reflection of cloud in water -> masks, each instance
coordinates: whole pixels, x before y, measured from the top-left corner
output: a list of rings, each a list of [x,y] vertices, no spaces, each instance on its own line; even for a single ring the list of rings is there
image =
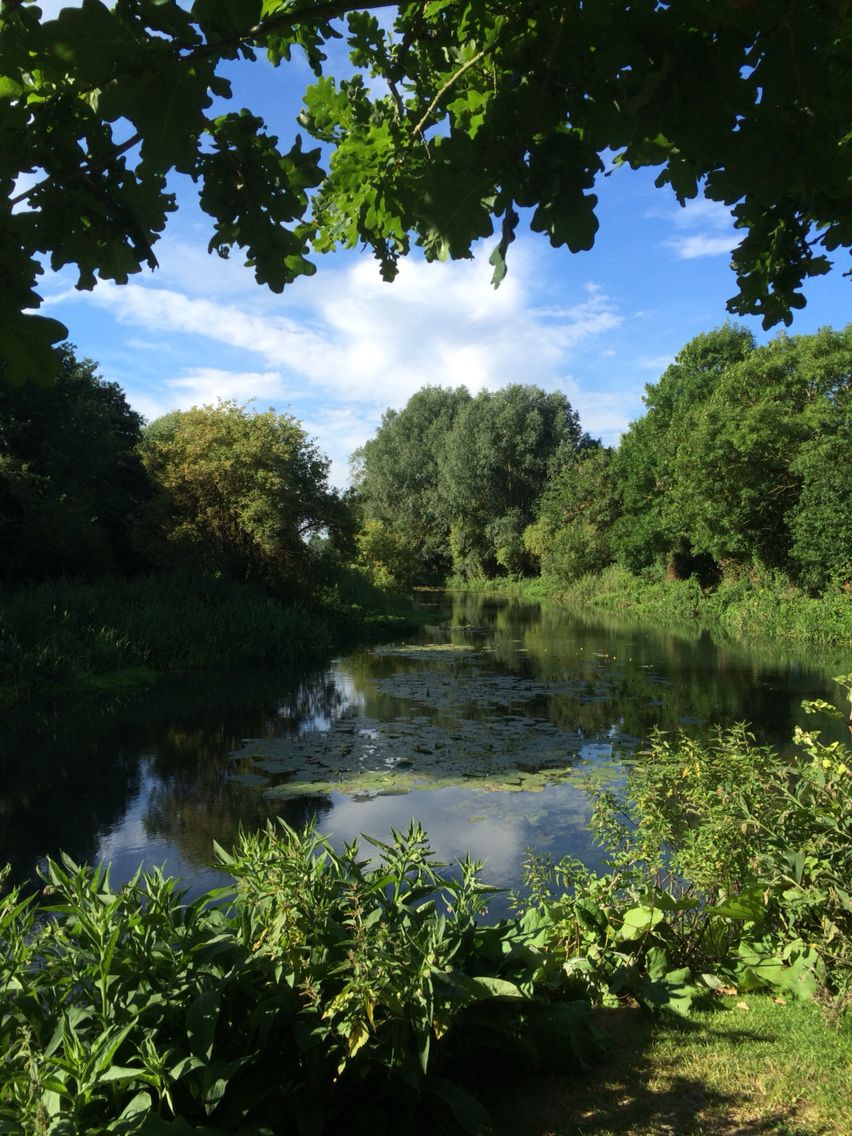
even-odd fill
[[[186,858],[177,844],[170,840],[153,837],[146,821],[150,795],[159,787],[159,779],[151,772],[151,758],[143,759],[140,791],[131,801],[123,817],[114,825],[99,836],[92,863],[109,863],[111,886],[116,889],[130,879],[141,865],[147,873],[155,867],[162,867],[166,875],[174,875],[187,884],[188,899],[192,899],[210,888],[222,886],[228,880],[224,874],[213,867],[206,867]],[[214,859],[211,845],[210,862]]]
[[[528,850],[557,859],[570,853],[593,865],[601,858],[587,831],[588,799],[581,790],[563,784],[536,794],[505,794],[453,788],[360,800],[334,794],[332,814],[321,825],[336,846],[365,832],[386,841],[392,828],[405,831],[412,817],[423,824],[439,860],[454,861],[470,853],[472,858],[484,861],[483,880],[505,888],[519,883],[522,862]]]

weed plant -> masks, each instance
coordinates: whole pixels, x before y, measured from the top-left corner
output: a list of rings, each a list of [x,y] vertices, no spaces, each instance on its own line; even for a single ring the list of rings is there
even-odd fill
[[[806,999],[829,990],[841,1008],[849,1003],[852,975],[852,750],[838,742],[823,743],[818,732],[796,729],[793,756],[785,761],[769,748],[757,746],[744,726],[737,726],[707,741],[656,733],[632,763],[624,788],[599,794],[591,825],[609,855],[609,872],[598,877],[570,858],[554,865],[532,858],[528,870],[531,898],[519,903],[523,920],[538,934],[547,974],[573,979],[573,989],[604,1003],[628,994],[651,1007],[684,1011],[706,999],[707,991],[769,989],[780,995]],[[838,713],[834,707],[822,701],[804,704],[808,711]],[[837,679],[852,693],[852,675]]]
[[[324,658],[339,641],[374,634],[388,634],[388,628],[407,624],[403,598],[388,596],[349,573],[337,588],[322,593],[310,603],[268,594],[259,589],[221,579],[201,579],[180,574],[102,580],[95,584],[57,580],[0,596],[0,704],[35,695],[95,685],[122,673],[132,682],[151,680],[158,673],[245,666],[282,665]]]
[[[422,830],[414,825],[390,844],[370,841],[375,856],[363,857],[356,843],[337,854],[311,827],[301,835],[283,826],[242,838],[233,852],[218,851],[236,885],[185,904],[174,880],[155,872],[137,876],[117,892],[110,887],[108,871],[50,862],[41,907],[13,891],[0,903],[0,1047],[0,1131],[28,1136],[87,1133],[206,1134],[365,1132],[486,1130],[486,1112],[461,1084],[457,1073],[471,1073],[481,1050],[514,1062],[518,1054],[545,1062],[555,1052],[570,1064],[589,1051],[587,1003],[551,1005],[533,996],[529,958],[504,938],[505,927],[480,924],[489,891],[468,859],[447,875],[436,866]]]
[[[745,639],[768,639],[827,647],[852,644],[852,597],[840,588],[815,598],[795,587],[780,573],[755,573],[724,581],[714,589],[703,589],[697,579],[669,580],[636,575],[621,566],[610,566],[597,573],[585,576],[568,584],[552,579],[532,580],[530,598],[542,599],[542,593],[572,606],[591,606],[638,616],[665,624],[691,622],[718,627],[734,637]]]

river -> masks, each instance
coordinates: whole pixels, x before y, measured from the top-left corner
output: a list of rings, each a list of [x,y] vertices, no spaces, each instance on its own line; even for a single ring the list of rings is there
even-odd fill
[[[222,882],[213,864],[212,843],[231,844],[240,828],[252,828],[277,815],[297,826],[316,815],[320,829],[338,843],[364,832],[383,838],[415,817],[423,823],[441,860],[471,855],[485,862],[485,879],[501,887],[516,886],[528,852],[556,858],[570,853],[596,866],[600,859],[585,827],[594,788],[622,775],[623,763],[656,727],[698,733],[746,719],[760,741],[784,747],[803,718],[801,699],[820,697],[839,703],[839,691],[830,680],[843,661],[728,642],[693,628],[663,629],[560,608],[466,593],[438,597],[440,620],[404,642],[361,648],[309,673],[272,672],[192,676],[125,697],[50,708],[5,723],[0,749],[0,862],[9,861],[15,880],[31,879],[43,857],[65,851],[78,862],[110,860],[115,885],[139,867],[159,865],[185,879],[191,895]]]

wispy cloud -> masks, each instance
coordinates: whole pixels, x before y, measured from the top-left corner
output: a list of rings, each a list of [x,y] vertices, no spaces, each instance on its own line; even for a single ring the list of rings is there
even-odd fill
[[[716,236],[705,234],[693,234],[667,243],[674,248],[679,258],[687,260],[730,253],[736,242],[734,235]]]
[[[400,408],[422,385],[467,386],[472,392],[524,381],[566,391],[592,433],[624,428],[619,404],[585,395],[570,375],[578,352],[591,345],[598,352],[606,335],[624,322],[615,302],[593,281],[574,289],[573,301],[556,307],[539,304],[534,250],[517,241],[512,274],[495,293],[486,259],[432,265],[407,259],[393,285],[382,282],[371,259],[350,258],[344,267],[319,272],[305,287],[298,283],[279,297],[258,288],[240,265],[201,257],[183,242],[163,240],[160,273],[120,286],[103,282],[90,294],[62,291],[56,300],[92,303],[124,329],[123,343],[146,360],[147,383],[135,379],[124,364],[119,378],[137,407],[170,409],[227,398],[277,405],[299,416],[333,460],[336,477],[343,477],[351,451],[370,437],[386,407]],[[151,389],[151,348],[169,343],[162,355],[160,390]]]
[[[730,212],[723,204],[705,199],[697,199],[662,214],[676,232],[663,242],[665,246],[671,248],[679,259],[686,260],[729,254],[738,241],[734,230]]]

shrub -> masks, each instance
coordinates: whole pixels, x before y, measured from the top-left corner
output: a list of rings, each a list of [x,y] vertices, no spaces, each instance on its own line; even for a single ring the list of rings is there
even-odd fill
[[[419,826],[385,844],[370,840],[376,858],[363,858],[357,843],[338,853],[310,827],[300,835],[284,826],[241,838],[233,854],[218,850],[236,885],[185,904],[175,881],[157,872],[137,876],[116,892],[110,887],[108,871],[49,862],[42,908],[14,891],[0,901],[0,1048],[0,1131],[30,1136],[85,1133],[204,1134],[340,1131],[454,1130],[451,1120],[483,1132],[486,1114],[456,1079],[471,1066],[478,1045],[490,1044],[489,1053],[533,1052],[538,1030],[541,1059],[556,1049],[569,1057],[582,1052],[587,1005],[551,1007],[533,998],[528,956],[513,950],[509,926],[484,927],[477,921],[491,890],[479,881],[477,866],[466,859],[451,875],[440,870]]]
[[[807,999],[825,985],[843,997],[852,985],[852,778],[852,751],[838,742],[822,743],[819,733],[797,730],[791,759],[757,745],[742,725],[703,741],[657,733],[631,766],[624,788],[599,795],[591,823],[609,855],[611,871],[599,879],[572,859],[553,865],[533,860],[528,871],[532,897],[520,904],[525,918],[536,921],[544,961],[552,978],[566,975],[580,989],[600,999],[629,993],[649,1005],[685,1010],[700,993],[731,983],[742,990],[764,986]],[[820,701],[805,705],[810,711],[835,709]],[[852,690],[852,675],[838,680]]]

